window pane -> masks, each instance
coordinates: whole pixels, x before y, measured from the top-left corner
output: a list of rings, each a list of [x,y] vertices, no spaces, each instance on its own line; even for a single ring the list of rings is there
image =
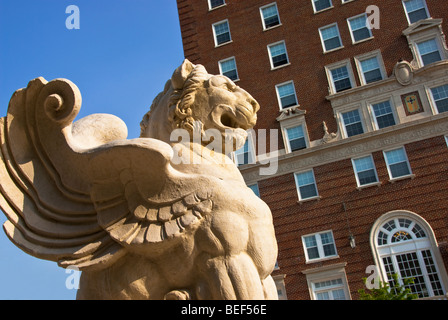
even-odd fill
[[[418,294],[420,298],[429,296],[427,287],[426,286],[419,261],[418,260],[416,252],[412,252],[406,254],[398,255],[396,256],[397,262],[400,272],[401,277],[405,279],[412,278],[414,279],[414,283],[407,286],[406,287],[410,288],[412,292]]]
[[[339,92],[352,88],[351,82],[349,76],[348,70],[346,66],[342,66],[342,67],[334,69],[331,70],[331,74],[335,88],[335,92]]]
[[[345,299],[345,294],[343,289],[340,289],[332,291],[334,301],[335,300],[345,300],[346,298]]]
[[[349,112],[342,114],[345,127],[348,138],[349,137],[363,133],[363,129],[361,121],[358,110],[354,110]]]
[[[382,80],[382,75],[380,69],[380,68],[377,57],[373,57],[368,59],[361,61],[361,68],[364,75],[365,81],[366,83],[370,83],[375,81]]]
[[[290,128],[286,130],[287,132],[287,136],[290,146],[291,151],[299,150],[302,149],[306,148],[306,145],[302,126],[297,126],[299,127]]]
[[[358,177],[358,181],[360,186],[365,185],[371,183],[378,182],[378,180],[376,176],[376,172],[374,164],[372,159],[369,155],[368,157],[366,157],[354,160],[353,162],[355,166],[356,173]]]
[[[277,86],[277,91],[280,99],[281,105],[282,108],[286,108],[292,106],[297,105],[297,101],[296,99],[294,86],[292,83],[288,83],[288,84]]]
[[[402,162],[406,162],[407,161],[405,153],[403,149],[401,148],[399,149],[393,150],[385,152],[387,160],[387,161],[389,165]]]
[[[440,113],[448,111],[448,85],[444,85],[439,87],[433,88],[431,90],[439,113]]]
[[[381,129],[390,126],[395,125],[395,121],[390,103],[390,101],[387,101],[372,105],[378,128],[379,129]]]
[[[425,7],[424,0],[410,0],[404,2],[406,10],[407,11],[410,23],[414,23],[422,19],[424,19],[428,18],[428,16]]]
[[[410,173],[409,168],[406,161],[401,163],[397,163],[392,165],[390,165],[390,169],[392,177],[393,178],[394,178],[411,174]]]
[[[316,188],[314,184],[310,184],[312,185],[302,186],[304,187],[299,187],[300,195],[301,195],[301,199],[306,199],[317,196],[317,192]]]
[[[321,35],[324,42],[324,46],[326,51],[328,51],[339,47],[342,45],[340,40],[337,26],[336,25],[324,29],[320,29]]]
[[[437,44],[435,39],[431,39],[417,44],[418,50],[419,52],[424,65],[426,65],[441,60],[441,56],[439,52]]]
[[[303,173],[297,174],[295,175],[299,189],[300,197],[301,200],[313,197],[315,197],[318,195],[317,190],[317,188],[315,184],[314,176],[312,171],[308,171]]]
[[[278,15],[277,7],[274,5],[267,7],[262,9],[262,13],[264,21],[265,27],[265,28],[269,28],[279,24],[280,23]]]
[[[332,0],[314,0],[315,11],[319,11],[332,6],[331,1]]]
[[[354,18],[350,20],[349,21],[351,32],[352,30],[353,40],[356,42],[371,37],[371,33],[369,29],[368,29],[366,25],[367,17],[364,15],[357,18]]]
[[[286,51],[286,47],[284,43],[280,43],[280,44],[269,46],[270,56],[271,54],[272,63],[273,67],[277,67],[288,63],[288,61]]]
[[[229,26],[227,21],[224,22],[219,24],[214,25],[214,28],[216,37],[216,41],[217,45],[230,41],[230,35]]]
[[[236,64],[234,59],[230,59],[225,61],[220,62],[220,63],[222,74],[226,76],[232,80],[237,80],[238,78],[238,76],[236,68]]]
[[[210,0],[211,9],[212,8],[213,8],[224,4],[225,2],[225,0]]]

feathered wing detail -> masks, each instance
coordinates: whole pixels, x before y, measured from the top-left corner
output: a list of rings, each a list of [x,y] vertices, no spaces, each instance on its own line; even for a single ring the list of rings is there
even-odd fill
[[[4,223],[4,230],[13,243],[29,254],[39,258],[55,261],[64,267],[72,265],[85,269],[101,267],[114,261],[124,253],[121,246],[112,240],[105,230],[98,225],[96,211],[91,200],[86,168],[88,157],[74,152],[68,142],[72,138],[71,133],[72,122],[79,110],[81,103],[81,96],[76,86],[69,81],[59,79],[49,82],[40,77],[29,83],[26,89],[16,91],[10,101],[7,117],[0,120],[1,153],[0,170],[0,205],[9,220]]]
[[[68,80],[57,79],[49,82],[39,77],[29,83],[26,89],[17,90],[11,99],[6,118],[0,119],[1,158],[0,165],[0,205],[9,220],[4,223],[4,229],[10,240],[27,253],[42,259],[57,261],[61,267],[76,266],[82,270],[92,270],[107,267],[123,256],[130,249],[159,250],[162,243],[172,243],[171,239],[175,238],[212,210],[212,191],[195,190],[196,182],[203,177],[181,174],[171,167],[172,148],[167,144],[158,140],[141,138],[126,141],[127,128],[119,119],[110,115],[93,115],[72,123],[80,109],[81,97],[77,87]]]
[[[172,152],[171,147],[165,143],[157,140],[143,139],[128,140],[126,144],[118,143],[113,143],[102,150],[98,150],[90,165],[92,172],[92,197],[98,213],[98,221],[101,227],[105,229],[115,241],[132,250],[149,253],[173,242],[167,241],[175,238],[191,226],[196,225],[204,216],[213,210],[212,191],[197,190],[197,181],[202,177],[184,175],[173,169],[169,162]],[[104,167],[104,163],[111,164]]]

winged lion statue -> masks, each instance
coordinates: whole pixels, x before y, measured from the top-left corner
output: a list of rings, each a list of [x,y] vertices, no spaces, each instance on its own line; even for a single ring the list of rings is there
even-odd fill
[[[233,151],[244,143],[248,130],[254,126],[259,105],[251,96],[225,76],[208,74],[205,68],[185,60],[175,71],[141,122],[141,137],[127,140],[127,128],[122,120],[112,115],[96,114],[74,121],[81,107],[81,93],[70,80],[58,79],[48,82],[42,78],[31,80],[26,88],[16,91],[11,98],[6,117],[0,119],[1,158],[0,165],[0,206],[8,218],[3,227],[10,240],[23,251],[38,258],[57,262],[63,268],[73,266],[82,271],[77,299],[277,299],[277,292],[271,275],[277,258],[277,247],[270,209],[246,185],[235,164],[221,159],[228,157],[220,151],[206,152],[207,144],[193,139],[186,142],[171,141],[174,130],[203,135],[210,128],[221,134],[222,141],[231,141]]]

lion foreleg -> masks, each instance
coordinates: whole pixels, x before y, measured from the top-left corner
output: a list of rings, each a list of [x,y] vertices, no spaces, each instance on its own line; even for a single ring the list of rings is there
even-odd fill
[[[207,260],[206,265],[206,280],[210,294],[212,299],[223,300],[259,300],[265,298],[263,286],[260,279],[259,274],[251,258],[246,253],[241,253],[237,255],[222,257],[218,257]]]

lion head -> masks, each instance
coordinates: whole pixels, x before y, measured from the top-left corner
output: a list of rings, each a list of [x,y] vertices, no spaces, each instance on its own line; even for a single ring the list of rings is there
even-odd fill
[[[153,103],[149,112],[145,115],[141,124],[141,137],[148,137],[160,139],[168,143],[171,132],[176,129],[183,129],[190,133],[191,138],[195,130],[200,130],[202,138],[206,136],[205,132],[209,129],[214,129],[220,132],[223,143],[233,139],[233,151],[242,147],[247,137],[247,130],[252,128],[256,123],[259,105],[252,96],[238,86],[226,76],[209,74],[202,65],[194,65],[186,59],[181,66],[175,70],[171,79],[165,86],[164,91],[157,96]],[[210,143],[205,139],[202,144]]]

